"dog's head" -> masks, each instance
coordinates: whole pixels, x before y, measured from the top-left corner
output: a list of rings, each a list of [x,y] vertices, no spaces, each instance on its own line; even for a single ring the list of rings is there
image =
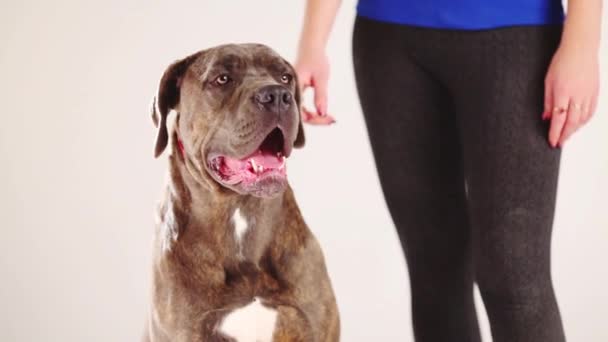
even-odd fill
[[[261,197],[271,197],[283,191],[287,185],[285,159],[290,156],[293,147],[304,146],[304,136],[300,114],[300,96],[295,72],[292,66],[267,46],[256,44],[235,45],[224,45],[204,50],[171,64],[163,74],[153,106],[153,120],[158,129],[155,153],[156,158],[164,151],[168,142],[167,116],[173,110],[177,113],[173,135],[177,138],[181,153],[178,159],[186,163],[190,163],[201,178],[242,194],[250,194]]]

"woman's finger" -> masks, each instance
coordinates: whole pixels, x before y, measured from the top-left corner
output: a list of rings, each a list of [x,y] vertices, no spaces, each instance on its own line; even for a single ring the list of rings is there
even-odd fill
[[[568,110],[566,116],[566,120],[559,138],[558,143],[560,147],[564,145],[565,141],[579,128],[581,121],[583,112],[583,104],[578,100],[571,99],[571,100],[568,106]]]
[[[590,119],[592,115],[592,106],[593,98],[590,98],[584,102],[581,115],[580,126],[581,126],[587,123]]]
[[[544,110],[542,114],[542,118],[543,120],[547,120],[551,118],[551,114],[553,105],[553,95],[552,82],[547,82],[546,80],[545,84],[544,105]]]
[[[302,109],[302,117],[303,121],[309,124],[314,125],[327,125],[335,123],[335,119],[330,115],[320,115],[316,112],[312,111],[310,111],[303,106]]]
[[[551,109],[551,123],[549,131],[549,142],[552,147],[557,147],[563,128],[566,122],[568,109],[569,100],[567,96],[556,94],[554,97],[554,103]]]
[[[321,75],[314,79],[314,100],[315,106],[319,115],[324,116],[327,114],[327,87],[328,79],[325,75]]]
[[[588,121],[592,118],[595,113],[597,109],[598,99],[598,93],[595,93],[590,100],[589,107],[589,111],[587,121]]]

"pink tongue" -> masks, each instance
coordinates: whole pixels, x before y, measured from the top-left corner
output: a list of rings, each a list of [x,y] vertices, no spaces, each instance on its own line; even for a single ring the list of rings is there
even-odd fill
[[[225,176],[224,180],[232,184],[240,182],[250,183],[255,181],[260,175],[256,173],[254,168],[262,168],[262,172],[273,170],[284,174],[285,170],[282,158],[270,153],[264,153],[258,151],[253,154],[243,159],[237,159],[228,157],[224,157],[224,161],[221,170],[222,174]]]
[[[278,168],[281,164],[281,160],[277,155],[269,154],[265,154],[260,151],[258,151],[253,155],[248,158],[245,159],[248,160],[252,159],[257,165],[261,165],[265,167],[266,168]]]
[[[256,165],[260,165],[266,168],[277,168],[281,166],[281,159],[275,155],[271,154],[265,154],[258,150],[258,151],[251,155],[243,159],[225,158],[225,165],[230,169],[234,171],[243,170],[247,170],[249,167],[249,161],[252,160]]]

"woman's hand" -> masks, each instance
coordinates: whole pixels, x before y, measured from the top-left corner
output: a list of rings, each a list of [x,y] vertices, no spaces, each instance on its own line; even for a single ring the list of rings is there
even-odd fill
[[[562,45],[554,55],[545,79],[545,103],[543,117],[544,121],[550,119],[549,142],[553,147],[563,146],[565,141],[578,129],[589,121],[596,109],[599,87],[599,71],[597,51],[590,49],[579,49]]]
[[[598,54],[601,26],[602,0],[568,0],[568,9],[561,40],[560,45],[552,60],[545,79],[545,97],[543,119],[551,121],[549,133],[549,143],[554,147],[563,146],[565,141],[579,128],[590,120],[596,108],[599,89],[599,61]]]
[[[316,112],[308,110],[302,105],[302,113],[304,121],[311,124],[326,125],[336,122],[331,116],[327,115],[327,87],[329,76],[329,64],[328,59],[324,51],[313,49],[304,49],[299,52],[295,65],[295,69],[298,76],[299,85],[302,92],[309,87],[314,88],[314,104],[316,108]]]
[[[314,89],[314,103],[317,111],[310,111],[302,106],[302,120],[311,124],[326,125],[336,122],[333,118],[327,114],[327,88],[329,76],[329,63],[325,51],[325,47],[328,40],[330,31],[340,5],[341,0],[307,0],[304,19],[295,66],[300,88],[303,93],[306,88],[311,87]]]

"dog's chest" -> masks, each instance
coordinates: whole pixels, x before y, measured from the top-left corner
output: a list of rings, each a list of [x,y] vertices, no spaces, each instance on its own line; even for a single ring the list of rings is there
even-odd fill
[[[233,311],[224,318],[220,326],[220,330],[225,334],[235,339],[239,342],[271,342],[277,317],[277,312],[275,309],[262,305],[261,300],[255,296],[253,301],[244,306]],[[234,247],[234,252],[236,259],[243,263],[251,265],[257,265],[262,253],[262,248],[265,244],[263,240],[265,240],[263,227],[256,226],[261,220],[253,215],[249,214],[241,208],[236,208],[230,217],[229,228],[230,234]]]
[[[253,302],[243,307],[233,311],[224,318],[220,327],[220,331],[239,342],[271,342],[275,328],[277,317],[277,310],[269,308],[261,304],[260,300],[256,298]]]

